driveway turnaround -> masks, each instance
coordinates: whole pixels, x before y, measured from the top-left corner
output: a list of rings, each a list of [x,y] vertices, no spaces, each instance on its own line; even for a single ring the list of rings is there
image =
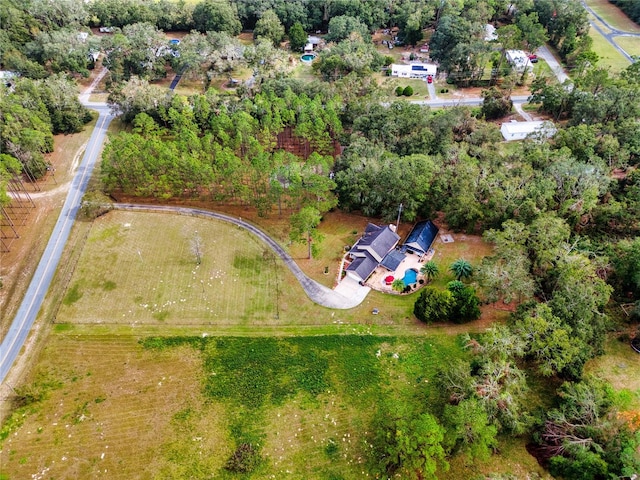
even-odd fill
[[[96,161],[101,151],[110,122],[114,118],[105,104],[87,104],[88,107],[97,109],[99,113],[98,120],[90,138],[80,166],[74,177],[68,194],[45,250],[15,317],[5,337],[0,345],[0,383],[3,382],[20,351],[29,333],[37,315],[55,272],[67,240]]]
[[[300,268],[289,254],[274,240],[264,232],[255,226],[238,218],[220,213],[194,208],[158,205],[150,205],[115,203],[113,208],[120,210],[147,212],[163,212],[214,219],[230,223],[242,228],[257,236],[273,250],[283,261],[299,282],[307,295],[313,302],[326,307],[336,309],[349,309],[358,306],[366,297],[370,290],[369,287],[361,286],[354,290],[349,290],[349,296],[344,295],[321,284],[307,276]]]

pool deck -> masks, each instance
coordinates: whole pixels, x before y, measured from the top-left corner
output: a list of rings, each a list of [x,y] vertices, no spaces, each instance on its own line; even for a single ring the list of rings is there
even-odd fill
[[[412,268],[419,272],[425,262],[430,260],[433,256],[435,252],[432,250],[421,259],[419,255],[408,253],[405,258],[393,273],[383,267],[379,266],[376,269],[366,282],[366,285],[372,289],[385,293],[399,294],[392,287],[391,285],[386,285],[385,278],[390,275],[393,275],[395,279],[401,279],[404,277],[405,271]],[[418,283],[415,288],[416,289],[420,287],[419,283],[420,279],[424,280],[424,275],[418,272],[417,279]]]

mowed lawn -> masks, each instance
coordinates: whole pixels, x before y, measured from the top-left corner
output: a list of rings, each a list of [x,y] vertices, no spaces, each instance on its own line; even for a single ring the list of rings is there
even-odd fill
[[[594,29],[590,29],[588,34],[593,40],[592,50],[597,54],[599,59],[597,65],[601,67],[608,67],[613,72],[617,73],[627,68],[630,64],[626,57],[611,45],[606,38],[601,35]]]
[[[133,479],[166,478],[240,478],[227,473],[223,466],[238,444],[247,442],[258,445],[263,461],[251,478],[324,479],[363,479],[370,471],[372,422],[377,406],[390,401],[428,411],[434,404],[438,392],[433,388],[435,375],[441,365],[467,356],[457,336],[440,334],[425,337],[328,336],[284,338],[195,337],[145,338],[139,343],[131,336],[97,336],[69,334],[65,326],[57,326],[39,355],[26,388],[39,399],[22,408],[5,424],[0,452],[0,478],[90,478]],[[521,478],[543,471],[526,452],[523,441],[501,445],[509,455],[508,460],[495,456],[487,462],[474,462],[473,473],[505,472]],[[466,462],[453,461],[452,469],[440,478],[469,478]]]
[[[612,27],[622,31],[633,33],[640,33],[640,26],[634,22],[621,10],[616,6],[612,4],[607,0],[586,0],[585,3],[590,7]]]
[[[255,237],[237,227],[189,217],[146,213],[112,212],[95,221],[55,321],[63,323],[188,324],[241,323],[248,322],[254,324],[278,322],[279,309],[304,294],[299,286],[283,284],[287,273],[269,249]],[[198,238],[201,263],[197,262],[195,247]]]
[[[614,41],[630,55],[635,56],[640,56],[640,37],[636,37],[616,36]]]
[[[174,333],[182,327],[196,327],[205,333],[234,335],[334,333],[400,333],[430,333],[434,327],[422,324],[411,314],[417,293],[408,296],[390,295],[372,291],[360,306],[349,310],[332,310],[315,304],[307,297],[297,280],[278,258],[259,239],[242,229],[223,222],[177,215],[112,211],[94,222],[55,319],[56,323],[73,325],[77,332],[87,325],[119,326],[122,333],[142,329],[146,332],[164,330]],[[303,258],[301,245],[290,245],[296,262],[311,275],[329,286],[333,286],[344,246],[356,240],[367,221],[360,217],[339,227],[334,218],[328,217],[320,230],[325,234],[319,259],[310,261]],[[437,282],[443,286],[454,277],[446,269],[455,260],[463,256],[475,265],[492,250],[478,237],[454,234],[455,243],[443,244],[439,239],[434,243],[436,261],[442,273]],[[200,238],[201,264],[197,264],[193,246],[196,238]],[[410,225],[402,225],[401,234],[410,229]],[[379,316],[370,314],[374,308],[380,309]],[[324,266],[330,266],[328,275],[323,274]],[[475,330],[475,323],[463,328]]]

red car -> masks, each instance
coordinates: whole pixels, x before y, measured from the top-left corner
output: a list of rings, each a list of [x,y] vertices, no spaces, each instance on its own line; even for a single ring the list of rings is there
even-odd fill
[[[531,62],[532,63],[536,63],[538,62],[538,58],[537,55],[533,54],[528,55],[528,57]]]
[[[427,78],[427,82],[428,84],[432,84],[433,82],[433,78],[432,76],[428,76]]]

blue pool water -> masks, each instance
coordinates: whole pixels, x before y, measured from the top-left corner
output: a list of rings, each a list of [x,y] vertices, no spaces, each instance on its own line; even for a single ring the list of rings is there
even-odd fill
[[[301,59],[306,62],[311,62],[314,60],[315,56],[316,55],[310,54],[306,54],[301,56]]]
[[[408,269],[407,271],[406,269],[403,279],[402,278],[403,282],[406,286],[412,285],[410,284],[415,284],[417,280],[417,276],[418,272],[414,269]]]

